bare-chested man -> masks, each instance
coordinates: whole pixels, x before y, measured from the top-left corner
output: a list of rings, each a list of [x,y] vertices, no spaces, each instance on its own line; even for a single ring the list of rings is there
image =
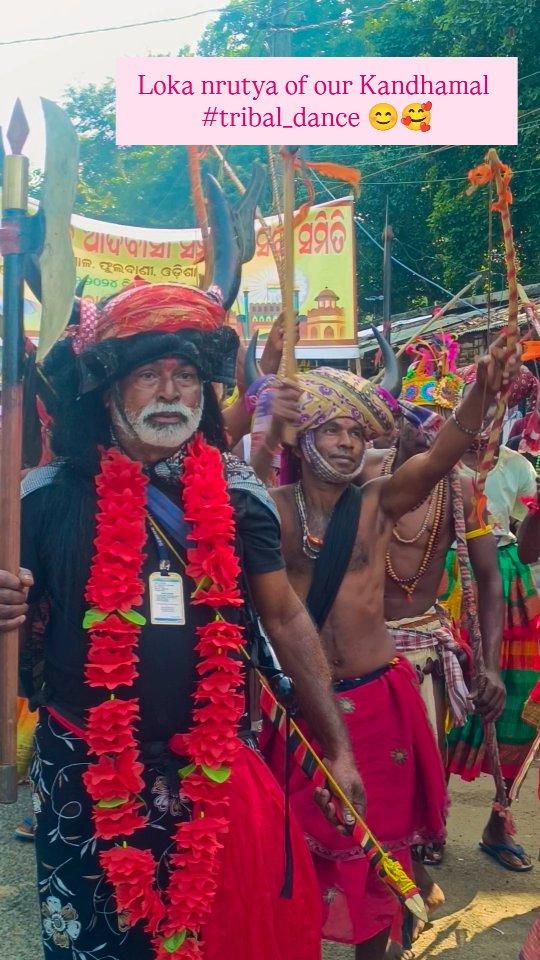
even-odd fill
[[[462,723],[468,711],[467,694],[457,656],[460,651],[442,610],[436,606],[448,551],[455,538],[451,484],[448,476],[443,478],[424,500],[402,518],[393,530],[386,561],[385,610],[387,625],[395,639],[398,652],[403,653],[416,669],[420,679],[423,697],[442,752],[445,748],[445,686],[453,722]],[[470,560],[478,587],[478,603],[488,684],[474,707],[488,720],[496,720],[503,708],[505,693],[498,668],[502,635],[503,603],[501,582],[497,563],[496,544],[488,526],[483,530],[471,519],[473,490],[471,481],[461,477],[461,484]],[[423,410],[404,412],[398,417],[399,431],[397,445],[391,450],[368,450],[361,479],[364,483],[376,477],[392,475],[412,457],[429,449],[434,442],[444,421],[443,416],[430,412],[424,419]]]
[[[385,617],[398,652],[407,658],[416,671],[420,684],[420,691],[438,741],[444,764],[446,760],[446,724],[448,704],[453,724],[463,723],[472,707],[462,670],[462,656],[466,657],[456,640],[444,611],[437,603],[447,552],[455,538],[454,509],[451,479],[443,478],[427,498],[399,520],[393,530],[386,560]],[[503,607],[501,580],[497,563],[496,543],[488,525],[484,530],[471,521],[473,488],[471,481],[461,477],[460,482],[471,566],[478,586],[478,609],[487,674],[486,686],[474,705],[475,710],[486,719],[497,719],[504,706],[505,692],[498,668],[502,635]],[[442,426],[449,406],[428,408],[401,402],[402,412],[396,417],[398,441],[392,450],[368,450],[360,480],[366,482],[376,477],[391,475],[412,457],[429,449]],[[414,874],[430,916],[444,903],[444,892],[423,866],[442,862],[444,843],[435,843],[413,848]],[[387,956],[402,956],[401,950],[395,944]],[[423,926],[416,923],[413,940]]]
[[[516,354],[509,355],[503,338],[499,338],[479,365],[476,385],[441,430],[432,447],[407,461],[391,476],[375,479],[360,490],[353,484],[362,470],[366,441],[391,428],[389,409],[373,385],[348,373],[325,368],[300,377],[298,388],[289,382],[281,387],[267,446],[272,450],[284,420],[296,424],[299,440],[294,452],[299,470],[299,482],[273,490],[282,525],[282,547],[290,581],[320,627],[322,641],[333,672],[335,687],[366,788],[368,822],[381,841],[411,870],[410,845],[443,838],[446,797],[442,764],[411,665],[396,654],[395,644],[384,622],[385,559],[395,523],[423,500],[456,463],[470,443],[470,435],[481,427],[483,410],[517,366]],[[324,937],[356,945],[356,960],[379,960],[383,958],[391,926],[396,918],[396,905],[351,839],[334,834],[319,813],[310,811],[311,791],[300,773],[291,776],[291,795],[315,859],[326,913]]]

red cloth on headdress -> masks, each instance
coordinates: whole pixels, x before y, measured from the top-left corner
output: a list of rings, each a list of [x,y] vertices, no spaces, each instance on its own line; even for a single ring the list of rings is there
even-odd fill
[[[510,390],[508,400],[508,406],[511,407],[515,406],[522,401],[526,399],[534,402],[536,398],[537,387],[538,383],[537,378],[524,366],[522,366],[518,375],[513,381]]]
[[[119,294],[113,298],[100,310],[95,333],[95,342],[116,338],[124,338],[145,332],[156,332],[173,333],[183,329],[195,328],[203,332],[209,332],[219,328],[224,324],[225,312],[222,306],[197,287],[190,287],[174,284],[160,284],[150,283],[138,277]]]
[[[512,408],[525,399],[535,399],[538,381],[536,377],[524,366],[522,366],[519,374],[512,383],[508,398],[508,407]],[[477,365],[474,363],[458,369],[458,373],[467,385],[476,381]]]

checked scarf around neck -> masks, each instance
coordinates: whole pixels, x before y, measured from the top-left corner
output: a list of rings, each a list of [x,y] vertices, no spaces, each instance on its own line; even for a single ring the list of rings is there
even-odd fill
[[[349,483],[358,477],[363,468],[365,457],[365,450],[358,467],[352,472],[348,474],[341,473],[335,470],[324,458],[315,446],[315,430],[307,430],[300,438],[299,443],[303,456],[314,472],[319,478],[328,482],[342,484]]]
[[[393,400],[387,393],[370,382],[347,371],[322,366],[314,371],[300,375],[298,381],[303,391],[299,401],[299,419],[298,444],[303,456],[318,477],[332,483],[349,483],[358,477],[362,470],[364,458],[356,469],[348,474],[339,473],[322,457],[315,444],[315,431],[328,422],[343,417],[351,418],[360,425],[365,442],[392,430],[393,424]]]

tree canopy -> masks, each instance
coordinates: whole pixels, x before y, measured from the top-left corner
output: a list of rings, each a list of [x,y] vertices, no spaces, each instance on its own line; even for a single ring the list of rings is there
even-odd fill
[[[539,248],[535,227],[540,215],[538,120],[540,108],[540,75],[535,70],[535,29],[538,0],[493,0],[488,4],[479,0],[403,0],[378,4],[370,0],[299,0],[289,3],[286,24],[295,28],[291,35],[292,56],[515,56],[519,58],[520,88],[520,145],[500,148],[501,158],[515,170],[513,218],[523,283],[538,281],[540,273]],[[466,172],[482,160],[486,147],[415,148],[352,146],[308,148],[311,160],[331,160],[358,167],[362,173],[362,191],[358,202],[357,260],[360,297],[374,297],[381,292],[381,253],[379,247],[387,203],[395,237],[393,255],[414,271],[455,292],[487,264],[487,194],[483,190],[471,197],[465,196]],[[145,147],[117,148],[114,141],[114,90],[112,82],[67,90],[65,104],[81,135],[81,183],[76,210],[85,215],[123,223],[159,227],[193,226],[186,149],[179,147]],[[196,52],[208,56],[263,56],[272,54],[274,36],[284,22],[277,19],[268,0],[234,0],[206,30]],[[393,311],[445,300],[444,294],[401,266],[394,265]],[[223,148],[227,159],[243,180],[255,155],[266,157],[263,148]],[[494,284],[501,286],[504,272],[500,231],[495,228]],[[315,182],[317,201],[346,192],[341,185],[323,179]],[[209,154],[207,164],[235,195],[217,159]],[[272,211],[269,191],[264,211]]]

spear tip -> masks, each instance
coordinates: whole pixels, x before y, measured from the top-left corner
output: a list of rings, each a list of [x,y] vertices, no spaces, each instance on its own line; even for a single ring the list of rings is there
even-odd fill
[[[21,154],[25,143],[29,133],[29,127],[20,98],[17,98],[12,113],[6,136],[13,154]]]

